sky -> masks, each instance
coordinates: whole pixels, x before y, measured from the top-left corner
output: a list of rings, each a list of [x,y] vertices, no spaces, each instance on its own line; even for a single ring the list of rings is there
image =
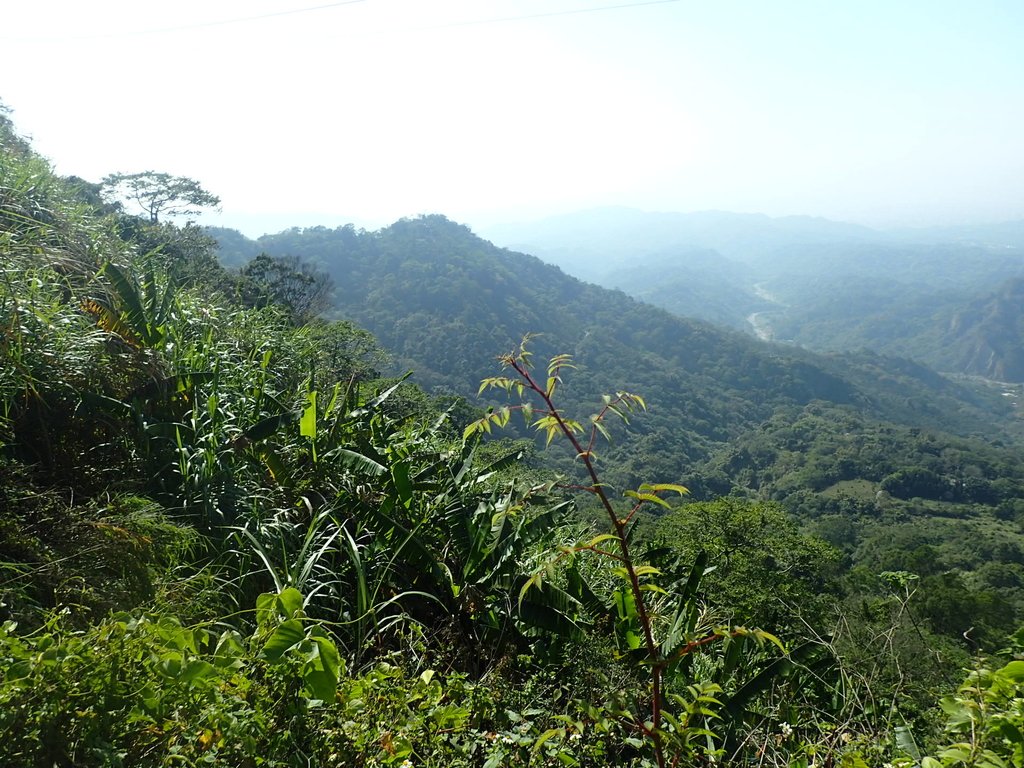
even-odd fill
[[[1024,218],[1024,2],[1017,0],[481,0],[229,0],[36,0],[5,5],[0,30],[0,100],[13,110],[14,124],[61,173],[97,181],[109,173],[152,170],[192,177],[223,200],[221,214],[203,221],[238,228],[251,236],[295,226],[379,226],[405,216],[436,212],[472,226],[526,220],[598,206],[625,206],[658,211],[724,210],[782,215],[812,215],[882,227],[978,223]]]

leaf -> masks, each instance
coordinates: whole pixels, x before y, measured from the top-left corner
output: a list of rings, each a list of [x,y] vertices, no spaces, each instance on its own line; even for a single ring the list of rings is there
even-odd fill
[[[624,588],[615,591],[614,595],[614,599],[616,610],[620,619],[627,620],[631,620],[637,618],[637,612],[634,597],[630,589]]]
[[[218,667],[236,669],[242,667],[245,650],[236,632],[228,630],[222,633],[219,638],[215,649],[213,663]]]
[[[182,670],[178,677],[179,681],[191,684],[197,681],[211,676],[215,671],[215,667],[210,663],[200,659],[192,659]]]
[[[488,389],[502,389],[509,393],[516,384],[516,380],[508,377],[500,376],[482,379],[478,392],[478,396]]]
[[[642,410],[646,411],[647,407],[643,398],[637,394],[625,392],[618,392],[616,397],[631,409],[634,406],[639,406]]]
[[[655,493],[666,492],[675,492],[682,496],[688,494],[689,490],[684,486],[677,484],[658,483],[660,484],[641,484],[639,488],[640,492],[651,492]]]
[[[940,753],[940,757],[948,761],[955,761],[966,765],[970,765],[972,761],[971,751],[969,745],[965,744],[957,744],[945,749]]]
[[[343,447],[339,447],[331,450],[326,456],[339,458],[342,466],[351,469],[355,469],[365,473],[371,476],[378,476],[387,472],[387,467],[370,457],[358,452]]]
[[[547,730],[539,736],[533,746],[531,751],[534,756],[538,755],[546,742],[554,738],[564,738],[565,733],[565,729],[561,728],[553,728]]]
[[[322,635],[310,636],[311,646],[311,652],[304,671],[303,678],[314,697],[326,702],[334,702],[341,666],[340,656],[334,643],[328,638]]]
[[[583,639],[583,630],[569,615],[554,604],[527,599],[519,606],[519,618],[524,624],[540,629],[557,636],[575,639]],[[553,590],[548,589],[543,594],[549,597]],[[555,599],[555,603],[562,602]]]
[[[116,335],[131,346],[141,350],[143,346],[143,341],[122,318],[119,313],[95,300],[87,299],[82,302],[82,309],[93,316],[98,326],[109,333]]]
[[[1021,744],[1024,743],[1024,733],[1022,733],[1020,729],[1009,722],[1003,722],[998,725],[998,729],[1001,735],[1007,740],[1013,743]]]
[[[303,595],[296,589],[292,587],[287,587],[277,595],[277,606],[281,613],[286,618],[291,618],[299,616],[302,612],[304,603]]]
[[[579,571],[577,566],[574,562],[567,572],[567,590],[570,595],[579,602],[592,617],[598,617],[611,616],[613,610],[602,602]]]
[[[312,440],[316,438],[317,430],[317,413],[316,404],[317,394],[316,390],[311,390],[307,396],[307,405],[303,411],[300,421],[300,434]]]
[[[511,412],[509,406],[502,406],[492,416],[495,424],[500,427],[506,426],[510,418]]]
[[[776,646],[784,654],[787,652],[784,645],[778,637],[773,634],[763,630],[754,630],[752,634],[759,642],[766,640]]]
[[[568,354],[559,354],[549,360],[548,369],[548,375],[554,375],[561,367],[574,369],[577,367],[572,362],[572,355]]]
[[[268,660],[273,662],[280,661],[288,651],[302,642],[305,638],[301,621],[296,618],[280,623],[263,648],[263,654]]]
[[[658,585],[654,583],[648,583],[640,585],[640,589],[644,591],[648,591],[656,594],[665,595],[669,594],[667,590]]]
[[[348,415],[351,418],[356,418],[371,412],[388,399],[394,393],[398,390],[401,386],[412,374],[411,370],[405,374],[394,384],[373,398],[362,406],[351,411]]]
[[[480,471],[480,476],[488,475],[501,470],[515,465],[521,461],[523,457],[523,452],[516,450],[496,460]],[[479,482],[479,479],[475,482]]]
[[[650,575],[660,575],[662,572],[654,566],[648,565],[636,565],[633,570],[636,576],[639,578]]]
[[[111,262],[106,262],[100,273],[108,276],[115,290],[118,299],[125,308],[125,315],[132,331],[148,343],[146,321],[146,316],[140,293],[134,284],[121,269]]]
[[[394,464],[391,469],[392,478],[399,501],[405,509],[410,509],[413,501],[413,486],[409,476],[409,466],[407,462],[399,461]]]
[[[563,418],[562,423],[572,432],[578,434],[584,432],[583,426],[577,421],[567,418]]]
[[[262,440],[270,436],[279,430],[283,425],[296,420],[297,414],[289,412],[264,418],[243,432],[242,436],[251,441],[257,441]]]
[[[277,599],[277,593],[270,592],[260,594],[256,600],[256,606],[255,613],[258,627],[263,628],[268,626],[276,619],[277,615],[276,603]],[[242,533],[251,537],[251,532],[243,530]]]
[[[518,602],[521,607],[522,605],[527,593],[531,588],[536,587],[539,591],[542,586],[543,572],[539,571],[528,578],[522,586],[519,592]]]
[[[627,490],[622,493],[625,496],[637,499],[642,503],[647,502],[654,503],[665,508],[670,509],[670,505],[664,500],[652,493],[644,493],[631,490]]]
[[[602,422],[599,415],[596,414],[591,416],[592,427],[598,431],[609,443],[612,439],[609,431]]]
[[[263,627],[269,626],[278,619],[291,619],[300,617],[302,613],[304,602],[302,595],[298,590],[292,587],[287,587],[278,592],[269,592],[260,594],[256,601],[256,617],[258,626]],[[244,530],[242,532],[251,538],[251,532]]]
[[[754,697],[769,689],[775,679],[787,673],[794,666],[791,658],[782,657],[774,660],[767,665],[756,675],[739,687],[727,701],[726,708],[738,722],[740,717]],[[739,644],[735,644],[731,648],[740,648]],[[805,647],[810,646],[808,642]]]
[[[999,674],[1016,683],[1024,682],[1024,661],[1016,660],[1008,663],[1003,668],[999,670]]]
[[[895,739],[898,748],[906,754],[915,760],[921,760],[921,755],[910,727],[906,725],[900,725],[895,728]]]
[[[285,486],[288,472],[283,462],[278,454],[275,451],[265,448],[260,451],[260,456],[270,473],[273,480]]]
[[[539,431],[543,429],[557,428],[558,424],[557,421],[553,415],[547,414],[546,415],[540,416],[532,422],[531,426],[532,426]]]
[[[144,400],[154,398],[166,398],[172,393],[186,396],[194,390],[196,384],[207,382],[216,378],[213,371],[190,371],[162,378],[152,380],[138,387],[127,396],[126,400]]]

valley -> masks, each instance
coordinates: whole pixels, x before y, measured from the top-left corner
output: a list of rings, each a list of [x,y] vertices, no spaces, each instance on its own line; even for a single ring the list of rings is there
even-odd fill
[[[1018,355],[1024,346],[1020,285],[1024,272],[1024,250],[1018,229],[1011,224],[986,227],[881,231],[825,220],[796,217],[770,218],[720,212],[673,214],[608,209],[489,230],[499,244],[520,244],[578,277],[621,290],[677,314],[744,330],[762,340],[784,341],[821,352],[855,352],[863,349],[913,359],[938,370],[1018,382],[1024,379]],[[626,260],[629,271],[617,271]]]
[[[785,308],[783,304],[765,289],[762,284],[754,284],[751,291],[760,298],[778,306],[777,309],[754,312],[747,316],[747,320],[755,336],[762,341],[776,341],[771,321],[772,315],[783,312]]]

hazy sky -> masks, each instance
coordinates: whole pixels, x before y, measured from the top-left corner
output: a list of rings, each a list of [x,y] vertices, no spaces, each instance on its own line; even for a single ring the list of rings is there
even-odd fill
[[[955,223],[1024,218],[1024,0],[855,0],[673,0],[220,0],[37,0],[5,4],[0,29],[0,99],[13,109],[15,124],[61,172],[98,180],[107,173],[150,169],[191,176],[224,199],[220,222],[255,235],[294,224],[386,223],[401,216],[438,211],[467,224],[520,219],[602,205],[685,211],[711,209],[824,216],[876,225]]]

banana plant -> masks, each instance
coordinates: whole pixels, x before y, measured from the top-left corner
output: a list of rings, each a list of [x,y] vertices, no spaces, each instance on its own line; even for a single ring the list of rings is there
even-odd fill
[[[111,262],[107,262],[99,273],[108,279],[111,290],[109,297],[102,299],[89,299],[83,302],[83,309],[96,319],[97,324],[135,348],[159,348],[165,340],[174,298],[173,283],[165,281],[162,289],[153,271],[147,272],[141,287],[125,271]]]

